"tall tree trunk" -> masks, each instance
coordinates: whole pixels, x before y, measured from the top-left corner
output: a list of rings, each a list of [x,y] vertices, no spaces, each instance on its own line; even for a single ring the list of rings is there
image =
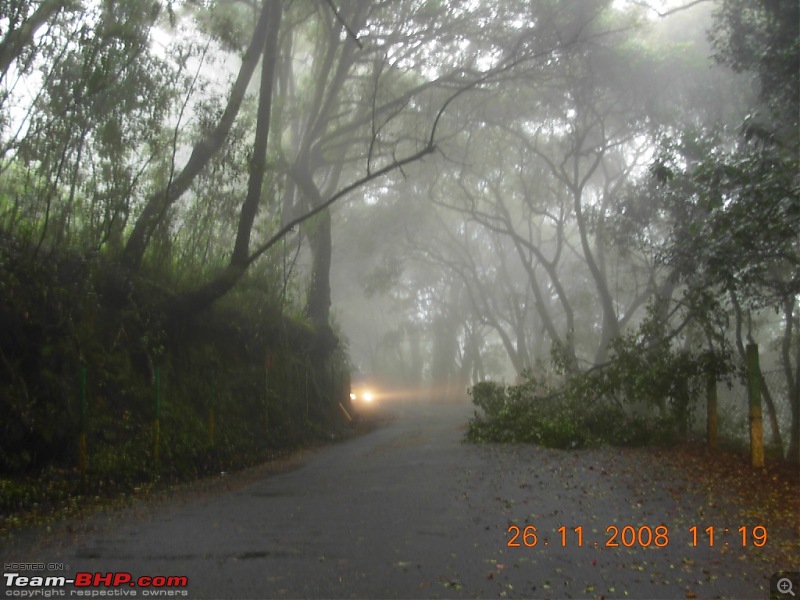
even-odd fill
[[[313,260],[312,265],[312,272],[307,301],[306,312],[313,325],[320,331],[328,327],[331,302],[331,296],[330,273],[332,257],[331,213],[327,210],[322,212],[314,219],[313,228],[309,238]]]
[[[717,377],[715,369],[709,365],[705,373],[707,412],[707,444],[708,448],[713,450],[717,448],[718,438],[718,405],[717,382]]]
[[[749,343],[746,347],[746,365],[749,411],[749,423],[751,466],[758,468],[764,467],[763,429],[762,423],[760,386],[761,378],[758,346],[754,343]]]
[[[766,407],[771,430],[773,443],[783,458],[784,455],[784,446],[780,432],[776,409],[771,392],[762,373],[761,376],[761,383],[760,387],[762,398]]]
[[[312,271],[306,307],[306,313],[319,334],[321,335],[319,353],[326,357],[339,343],[330,326],[330,316],[331,296],[330,273],[332,258],[331,212],[326,208],[315,216],[307,230],[312,256]],[[310,159],[297,163],[289,173],[312,210],[318,208],[324,203],[323,194],[314,182],[312,172],[316,170]],[[328,175],[324,194],[332,193],[338,183],[343,168],[341,164],[333,167]]]
[[[433,335],[431,365],[431,378],[436,389],[440,391],[442,399],[449,400],[457,384],[456,377],[458,370],[457,365],[459,319],[458,311],[459,299],[459,287],[451,281],[446,299],[443,303],[441,314],[434,319],[431,329]]]
[[[548,261],[540,247],[516,233],[513,226],[513,220],[506,206],[498,197],[497,209],[502,213],[505,228],[498,228],[476,211],[471,211],[472,216],[487,229],[510,237],[521,263],[528,274],[529,289],[534,295],[534,306],[539,317],[552,342],[562,348],[567,359],[567,371],[572,372],[576,369],[577,361],[572,333],[574,329],[574,312],[559,278],[557,267],[558,257]],[[540,265],[544,268],[557,295],[566,320],[566,335],[560,336],[551,315],[548,303],[539,285],[534,265]],[[520,357],[521,366],[514,365],[519,375],[526,366],[530,366],[530,359],[526,348],[525,355]],[[563,238],[560,231],[557,237],[559,246],[556,253],[560,255]],[[504,261],[501,268],[508,275]],[[531,254],[526,254],[526,250]]]
[[[581,244],[584,254],[584,258],[595,282],[595,286],[598,294],[602,311],[602,322],[601,339],[595,357],[595,364],[602,364],[606,359],[610,342],[620,335],[619,322],[606,278],[600,267],[595,259],[588,236],[588,228],[582,211],[581,200],[582,193],[579,189],[575,191],[574,206]]]
[[[196,177],[206,166],[223,145],[237,116],[258,61],[268,43],[275,49],[275,43],[270,38],[277,37],[278,27],[269,28],[270,24],[280,20],[281,6],[280,0],[263,0],[261,13],[243,60],[224,112],[213,131],[195,145],[188,161],[181,172],[162,189],[157,191],[149,197],[142,212],[137,219],[122,255],[122,264],[131,269],[138,269],[153,233],[169,209],[190,186]],[[274,64],[274,49],[269,56]]]
[[[177,297],[172,304],[171,308],[174,313],[183,315],[204,309],[232,289],[246,271],[249,261],[249,243],[253,225],[261,199],[263,182],[266,166],[267,143],[269,136],[273,84],[277,49],[277,43],[282,11],[280,0],[273,0],[268,9],[269,29],[264,45],[256,129],[252,158],[250,164],[247,195],[242,205],[235,243],[229,264],[223,273],[209,282],[196,289]]]
[[[789,399],[792,412],[792,420],[790,434],[790,443],[787,455],[787,460],[794,463],[800,463],[800,382],[796,381],[800,378],[800,347],[796,348],[795,367],[795,373],[799,375],[795,380],[794,388],[790,392]]]
[[[61,0],[43,0],[32,15],[17,29],[9,29],[0,43],[0,82],[2,82],[11,64],[28,46],[34,42],[36,32],[48,21],[54,18],[61,10],[74,11],[81,6],[76,2],[65,2]]]
[[[791,420],[790,439],[787,460],[794,463],[800,463],[800,345],[795,344],[797,348],[793,369],[791,352],[795,333],[795,317],[794,313],[795,305],[795,300],[793,296],[788,296],[784,302],[784,315],[785,323],[781,351],[781,357],[787,386],[788,396],[792,416]]]
[[[760,376],[761,384],[760,389],[767,411],[773,442],[782,456],[784,456],[784,446],[779,427],[776,408],[769,388],[762,374]],[[741,307],[735,292],[729,288],[729,296],[734,310],[735,324],[735,344],[743,365],[746,361],[746,353],[742,337],[743,319]]]
[[[423,379],[423,372],[424,362],[422,354],[421,341],[421,336],[419,328],[415,326],[409,326],[406,330],[406,336],[409,344],[410,364],[410,374],[408,384],[412,386],[421,386]]]
[[[573,207],[581,245],[584,255],[584,259],[594,280],[602,311],[602,320],[601,339],[595,357],[595,363],[600,364],[606,361],[610,342],[620,335],[619,320],[609,288],[607,280],[593,252],[589,238],[589,228],[583,210],[582,201],[586,184],[600,165],[603,159],[604,150],[598,154],[593,162],[587,169],[585,174],[581,175],[580,168],[581,153],[584,149],[584,145],[589,129],[579,135],[579,140],[576,144],[576,153],[573,158],[571,179],[567,178],[566,170],[562,172],[562,179],[566,182],[572,193]]]
[[[263,182],[266,169],[267,148],[271,121],[273,92],[277,54],[277,45],[282,13],[281,0],[273,0],[268,18],[269,28],[263,54],[256,131],[254,142],[253,155],[250,162],[250,174],[246,199],[242,205],[235,243],[231,258],[231,264],[243,267],[247,267],[252,227],[261,201]]]

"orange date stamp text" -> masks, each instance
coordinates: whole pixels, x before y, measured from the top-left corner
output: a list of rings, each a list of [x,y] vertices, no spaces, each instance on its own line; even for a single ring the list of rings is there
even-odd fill
[[[597,540],[585,540],[583,526],[570,527],[562,526],[558,527],[553,536],[543,536],[535,525],[520,526],[512,524],[508,526],[506,546],[512,548],[547,546],[551,545],[560,547],[589,545],[612,548],[623,547],[660,547],[667,547],[671,542],[671,533],[668,525],[611,525],[605,528],[605,536]],[[751,527],[743,526],[736,529],[692,526],[686,530],[681,530],[681,542],[694,547],[701,546],[712,547],[719,546],[764,547],[768,538],[767,528],[762,525],[756,525]]]

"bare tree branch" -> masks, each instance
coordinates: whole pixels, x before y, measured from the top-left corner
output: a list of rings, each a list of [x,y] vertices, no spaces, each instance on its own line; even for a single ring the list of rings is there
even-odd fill
[[[708,2],[713,0],[694,0],[678,7],[662,12],[655,8],[650,2],[642,1],[637,1],[633,0],[631,3],[656,13],[659,18],[663,18],[682,11],[687,10],[697,5]]]
[[[364,48],[362,43],[355,32],[351,28],[341,15],[332,0],[324,0],[328,4],[336,18],[345,30],[348,35],[360,49]]]
[[[323,203],[304,214],[288,222],[280,229],[266,242],[257,248],[249,257],[246,264],[248,266],[254,262],[262,255],[296,227],[303,222],[329,207],[343,197],[371,181],[414,162],[435,151],[436,147],[431,143],[413,154],[389,164],[378,170],[372,172],[346,186]]]

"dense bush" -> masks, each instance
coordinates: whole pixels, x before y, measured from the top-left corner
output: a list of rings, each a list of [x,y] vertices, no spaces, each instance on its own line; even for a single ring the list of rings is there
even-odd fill
[[[621,446],[636,446],[651,443],[667,443],[673,440],[676,432],[674,421],[667,417],[646,417],[629,414],[620,407],[606,400],[586,397],[582,399],[563,391],[542,396],[532,393],[531,385],[511,386],[507,387],[491,382],[483,382],[470,390],[474,403],[483,410],[476,411],[469,423],[467,440],[474,442],[532,443],[552,448],[573,449],[605,444]]]
[[[78,467],[81,403],[81,369],[85,369],[85,425],[88,462],[88,492],[127,491],[153,480],[176,481],[249,465],[301,444],[343,433],[345,427],[337,402],[345,400],[346,357],[340,350],[323,359],[314,353],[316,333],[305,321],[284,316],[258,299],[242,302],[237,296],[195,317],[178,322],[155,309],[165,292],[148,280],[134,280],[122,287],[101,256],[85,257],[64,252],[37,257],[11,236],[0,237],[0,391],[0,512],[19,510],[60,496],[62,502],[81,489]],[[159,373],[160,437],[158,465],[154,459],[155,375]]]
[[[554,448],[577,448],[600,444],[627,446],[670,443],[687,435],[706,372],[710,368],[720,378],[730,373],[730,357],[724,354],[714,355],[707,353],[696,355],[684,350],[673,350],[666,344],[646,346],[646,323],[642,331],[619,338],[612,343],[614,358],[605,366],[581,373],[560,371],[564,378],[558,390],[529,374],[521,384],[507,387],[491,382],[478,383],[470,392],[474,403],[479,409],[470,422],[467,439],[476,442],[512,442],[533,443]]]

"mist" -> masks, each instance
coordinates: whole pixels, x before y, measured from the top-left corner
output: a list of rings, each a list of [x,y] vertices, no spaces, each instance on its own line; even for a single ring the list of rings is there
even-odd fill
[[[800,461],[800,216],[798,196],[798,40],[796,2],[755,0],[643,1],[310,0],[245,2],[24,2],[0,10],[0,457],[4,474],[31,482],[54,469],[66,495],[100,489],[129,490],[155,473],[179,480],[254,464],[286,449],[359,435],[370,411],[359,405],[357,388],[369,389],[375,406],[460,404],[475,412],[465,437],[474,443],[523,442],[564,449],[688,442],[738,445],[756,466],[773,454],[780,462]]]

